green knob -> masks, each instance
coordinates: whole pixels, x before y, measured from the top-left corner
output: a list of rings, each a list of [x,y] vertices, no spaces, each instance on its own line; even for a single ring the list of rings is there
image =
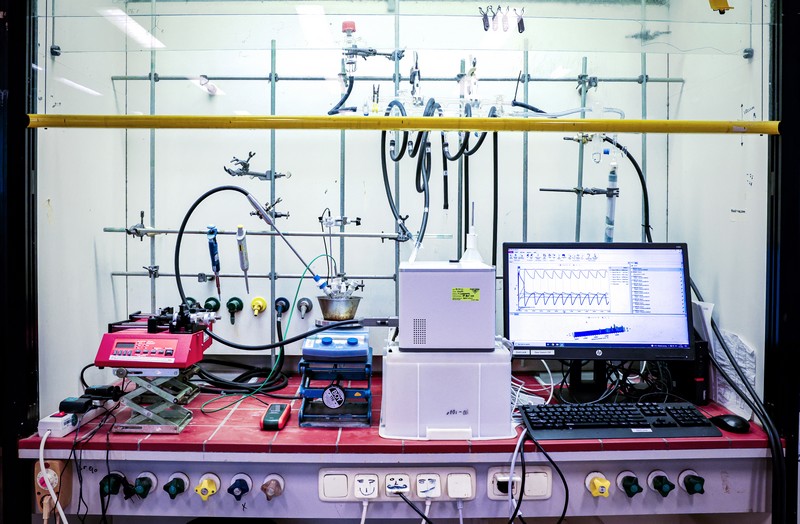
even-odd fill
[[[684,486],[689,494],[704,494],[704,478],[699,476],[690,474],[685,477],[683,481],[684,482]]]
[[[115,495],[119,493],[121,485],[121,481],[119,475],[115,474],[111,474],[105,476],[100,482],[100,488],[103,495]]]
[[[653,486],[654,490],[658,492],[663,497],[667,497],[670,492],[675,489],[675,485],[669,481],[667,477],[663,475],[658,475],[653,478]]]
[[[186,296],[185,301],[186,305],[190,308],[196,308],[198,304],[197,300],[192,297],[191,297]]]
[[[621,483],[623,490],[630,499],[637,494],[641,493],[643,490],[636,476],[628,475],[623,478]]]
[[[226,303],[227,310],[230,314],[230,319],[232,326],[235,322],[235,313],[243,310],[243,301],[237,297],[231,297]]]
[[[184,481],[180,478],[175,478],[165,484],[163,488],[168,494],[173,501],[176,497],[176,496],[184,492],[186,488]]]
[[[214,312],[216,312],[221,308],[220,302],[217,298],[209,297],[204,304],[204,309]]]
[[[142,499],[146,498],[150,491],[152,487],[152,480],[147,477],[138,477],[135,481],[134,488],[137,495]]]

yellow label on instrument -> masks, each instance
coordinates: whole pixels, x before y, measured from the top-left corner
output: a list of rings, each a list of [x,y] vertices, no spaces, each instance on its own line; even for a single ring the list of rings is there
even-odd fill
[[[480,288],[452,288],[451,297],[452,301],[480,301]]]

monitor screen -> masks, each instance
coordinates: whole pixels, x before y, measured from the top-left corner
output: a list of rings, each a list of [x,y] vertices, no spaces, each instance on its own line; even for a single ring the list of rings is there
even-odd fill
[[[504,243],[504,336],[514,343],[514,358],[606,360],[694,359],[691,332],[692,321],[689,287],[688,257],[685,243],[613,243],[603,244],[581,243]]]

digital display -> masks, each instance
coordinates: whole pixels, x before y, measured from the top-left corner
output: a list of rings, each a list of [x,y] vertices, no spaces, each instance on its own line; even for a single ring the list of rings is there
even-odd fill
[[[543,358],[624,360],[658,358],[692,358],[690,298],[686,248],[685,244],[589,244],[585,243],[553,244],[524,243],[520,244],[504,244],[504,335],[515,344],[515,354]]]
[[[117,342],[115,346],[117,348],[134,348],[135,346],[135,342]]]

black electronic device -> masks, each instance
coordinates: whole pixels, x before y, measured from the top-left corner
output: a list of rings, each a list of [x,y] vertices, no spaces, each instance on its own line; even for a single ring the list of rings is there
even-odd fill
[[[521,406],[520,411],[524,422],[530,434],[538,440],[607,439],[614,438],[671,438],[694,437],[719,437],[722,433],[696,407],[688,403],[646,403],[604,404],[550,404]]]
[[[718,415],[710,418],[709,421],[722,430],[734,433],[748,433],[750,430],[750,422],[743,417],[733,414],[724,414],[722,415]]]
[[[68,397],[59,402],[59,412],[80,414],[85,413],[91,409],[93,405],[91,397],[86,396],[79,397]]]
[[[693,361],[695,356],[693,340],[687,245],[682,243],[503,243],[504,335],[513,345],[513,358],[571,360],[570,377],[570,393],[582,390],[601,393],[606,387],[606,361],[661,360]],[[581,363],[587,360],[594,361],[594,377],[590,384],[581,384]]]
[[[708,395],[709,381],[709,359],[708,342],[700,339],[695,331],[695,359],[691,361],[676,361],[668,363],[670,386],[669,392],[696,405],[706,405],[709,401]]]

